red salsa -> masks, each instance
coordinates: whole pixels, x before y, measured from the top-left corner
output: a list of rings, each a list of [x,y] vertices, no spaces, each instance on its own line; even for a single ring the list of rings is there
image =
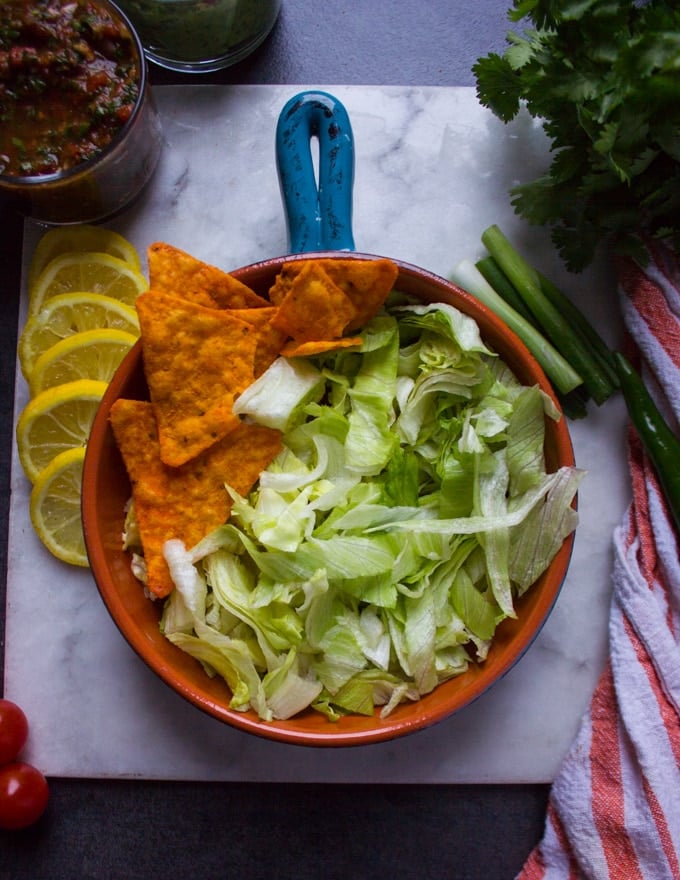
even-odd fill
[[[72,168],[100,153],[130,117],[139,94],[140,62],[135,43],[123,21],[95,0],[0,0],[0,174],[14,176],[46,175]]]

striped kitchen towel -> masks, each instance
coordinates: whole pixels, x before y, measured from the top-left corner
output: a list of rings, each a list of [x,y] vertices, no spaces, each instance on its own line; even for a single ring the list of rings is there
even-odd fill
[[[613,589],[609,622],[609,659],[575,739],[551,788],[544,834],[520,873],[517,880],[680,880],[680,541],[654,473],[632,428],[628,436],[628,454],[632,485],[632,502],[614,536]],[[620,300],[630,344],[629,354],[674,431],[680,424],[680,261],[670,251],[651,246],[652,259],[644,270],[629,260],[619,264]]]

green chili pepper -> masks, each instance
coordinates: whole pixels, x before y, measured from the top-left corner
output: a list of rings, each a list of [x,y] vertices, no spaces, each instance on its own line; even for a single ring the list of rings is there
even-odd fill
[[[638,373],[621,353],[614,352],[614,363],[619,377],[621,388],[630,419],[655,470],[679,534],[680,534],[680,440],[671,429],[662,416]]]

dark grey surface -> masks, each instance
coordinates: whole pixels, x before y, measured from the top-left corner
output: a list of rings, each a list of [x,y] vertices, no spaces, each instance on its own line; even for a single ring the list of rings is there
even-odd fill
[[[490,880],[514,877],[542,833],[548,792],[547,786],[386,786],[201,784],[50,779],[51,799],[47,812],[36,826],[21,833],[0,833],[0,880],[100,880],[212,878],[325,878],[364,878]],[[236,83],[474,85],[471,67],[478,56],[502,49],[507,25],[505,0],[286,0],[274,33],[256,54],[232,69],[202,78],[180,77],[153,67],[152,80],[158,84],[186,81]],[[0,349],[0,609],[4,623],[7,517],[21,233],[21,221],[12,215],[0,216],[0,294],[3,306]]]

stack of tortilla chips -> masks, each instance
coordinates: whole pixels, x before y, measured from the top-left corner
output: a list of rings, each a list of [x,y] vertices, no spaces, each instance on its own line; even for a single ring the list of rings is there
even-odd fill
[[[169,245],[156,242],[148,250],[150,289],[135,301],[141,330],[144,369],[150,400],[118,399],[111,408],[110,421],[131,482],[135,513],[146,565],[147,587],[157,597],[167,596],[174,587],[162,552],[165,541],[179,538],[189,549],[229,518],[231,502],[225,483],[244,496],[281,449],[281,432],[241,420],[231,409],[235,400],[278,356],[301,357],[362,344],[357,331],[381,308],[397,277],[397,265],[386,259],[323,258],[287,262],[283,267],[265,299],[232,276]]]

